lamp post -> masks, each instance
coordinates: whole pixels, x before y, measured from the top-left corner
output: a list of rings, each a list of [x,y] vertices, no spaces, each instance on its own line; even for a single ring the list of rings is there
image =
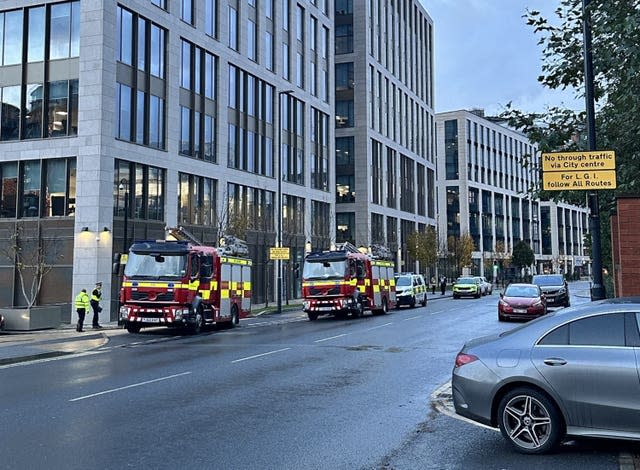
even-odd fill
[[[122,254],[127,253],[128,249],[127,245],[128,231],[128,213],[129,209],[128,207],[129,191],[128,180],[124,178],[120,180],[119,188],[118,186],[119,191],[124,191],[124,224]]]
[[[295,90],[283,90],[278,92],[278,116],[276,133],[277,139],[277,153],[278,157],[277,174],[277,208],[278,206],[276,229],[276,244],[278,248],[282,248],[282,159],[282,95],[291,95]],[[282,260],[278,259],[276,264],[277,268],[277,313],[281,313],[282,309]]]

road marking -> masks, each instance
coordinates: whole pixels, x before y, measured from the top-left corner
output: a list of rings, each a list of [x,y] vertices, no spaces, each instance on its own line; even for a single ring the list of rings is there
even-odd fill
[[[170,376],[159,378],[130,385],[113,389],[107,390],[100,392],[68,400],[71,402],[73,402],[95,397],[98,396],[128,389],[145,385],[175,378],[191,374],[191,372],[183,372],[185,373],[175,374]]]
[[[322,342],[338,338],[343,337],[348,335],[346,334],[342,334],[338,335],[322,339],[314,341],[316,343]]]
[[[402,321],[406,321],[422,318],[422,316],[413,316],[415,317],[411,317],[403,319]]]
[[[288,347],[289,348],[285,348],[268,352],[243,358],[231,361],[231,363],[236,363],[244,361],[261,357],[285,351],[292,349]]]
[[[373,327],[366,330],[367,331],[375,330],[376,329],[391,325],[394,323],[392,322],[390,322],[385,324]]]

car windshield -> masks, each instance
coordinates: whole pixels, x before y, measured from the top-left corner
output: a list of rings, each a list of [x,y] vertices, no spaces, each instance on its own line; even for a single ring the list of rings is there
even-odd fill
[[[187,258],[186,254],[165,254],[161,255],[157,253],[141,253],[131,252],[128,257],[127,263],[125,267],[124,274],[129,278],[154,278],[180,278],[184,277],[186,272]]]
[[[533,283],[539,286],[556,286],[563,285],[564,281],[562,276],[533,276]]]
[[[507,288],[504,295],[507,297],[516,297],[531,298],[538,297],[538,291],[536,287],[520,286],[512,285]]]
[[[412,285],[411,278],[408,276],[402,276],[396,278],[396,286],[410,286]]]
[[[341,260],[339,261],[307,261],[304,263],[303,274],[303,279],[307,280],[320,279],[343,279],[345,276],[347,264],[347,260]]]
[[[457,279],[456,284],[476,284],[477,282],[478,281],[474,278],[468,277],[462,277]]]

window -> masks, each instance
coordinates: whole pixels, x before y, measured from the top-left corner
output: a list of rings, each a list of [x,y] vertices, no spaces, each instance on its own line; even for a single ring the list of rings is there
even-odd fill
[[[185,22],[192,25],[194,24],[193,5],[192,0],[181,0],[181,19]]]
[[[120,139],[128,141],[132,139],[132,133],[131,129],[132,123],[132,88],[122,84],[117,84],[116,93],[116,111],[117,115],[116,136]]]
[[[232,49],[237,50],[238,48],[238,22],[237,11],[233,7],[229,6],[228,13],[229,42],[228,44]]]
[[[48,125],[46,137],[52,137],[70,135],[77,135],[78,93],[78,80],[64,80],[49,83],[49,99],[47,108],[48,116],[47,121]]]
[[[257,60],[257,56],[256,52],[257,48],[257,30],[256,23],[250,19],[247,22],[247,57],[255,62]]]
[[[39,83],[34,83],[32,84],[27,84],[25,92],[25,113],[23,117],[23,139],[33,139],[42,137],[43,115],[43,84]]]
[[[39,161],[26,161],[22,166],[23,174],[21,179],[22,193],[21,209],[22,209],[21,217],[37,217],[40,215],[41,173],[41,162]]]
[[[31,63],[36,62],[44,61],[45,27],[45,7],[39,7],[37,8],[31,8],[27,10],[28,14],[28,46],[27,61]]]
[[[0,121],[0,140],[6,141],[19,139],[20,124],[21,116],[21,103],[20,105],[21,90],[20,86],[6,87],[0,89],[1,108]]]
[[[75,212],[75,200],[76,166],[75,159],[54,159],[52,160],[44,160],[45,168],[45,186],[44,217],[62,216],[71,215]]]
[[[336,108],[336,113],[335,117],[336,121],[336,128],[353,127],[354,123],[354,119],[353,110],[354,105],[353,100],[336,100],[335,104]]]
[[[79,55],[79,44],[80,6],[78,1],[51,5],[50,13],[51,17],[50,24],[49,58],[53,60],[71,57],[75,57]]]
[[[354,79],[353,62],[346,63],[340,63],[335,65],[335,83],[336,91],[342,91],[346,90],[353,89]]]
[[[128,192],[129,199],[128,203],[129,215],[135,218],[164,221],[164,198],[165,170],[160,168],[116,159],[115,164],[113,193],[114,199],[114,216],[123,217],[125,196]],[[119,189],[121,180],[127,180],[127,192]]]
[[[205,30],[206,34],[215,38],[218,36],[217,31],[217,9],[218,7],[217,0],[205,0]]]
[[[22,60],[23,14],[22,10],[17,10],[0,14],[0,24],[4,25],[3,29],[4,39],[0,34],[0,42],[4,42],[2,61],[0,61],[1,65],[11,65],[20,64]]]
[[[7,162],[3,163],[0,163],[0,182],[1,186],[0,201],[0,218],[15,218],[16,216],[18,180],[18,162]]]
[[[568,345],[591,346],[609,346],[620,347],[625,346],[626,342],[625,337],[625,313],[611,313],[613,314],[597,315],[577,320],[557,328],[546,335],[539,343],[542,345]]]

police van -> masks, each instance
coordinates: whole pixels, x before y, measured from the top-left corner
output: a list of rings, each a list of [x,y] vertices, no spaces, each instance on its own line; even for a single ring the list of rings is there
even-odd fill
[[[413,308],[419,303],[423,306],[426,306],[427,302],[427,293],[428,287],[423,276],[421,274],[409,273],[399,273],[395,275],[396,297],[397,306],[407,305]]]

